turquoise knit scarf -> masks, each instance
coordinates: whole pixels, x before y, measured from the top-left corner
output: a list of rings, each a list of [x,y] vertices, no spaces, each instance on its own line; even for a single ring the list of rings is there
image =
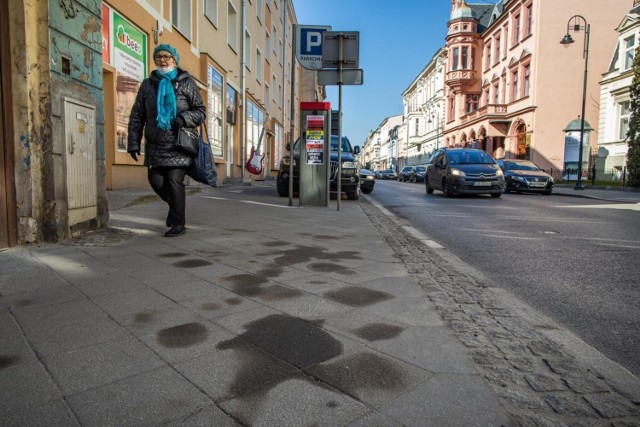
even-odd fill
[[[176,118],[177,108],[176,97],[172,82],[177,76],[178,72],[177,68],[172,71],[167,73],[162,73],[157,70],[153,71],[160,80],[157,97],[157,117],[158,127],[164,130],[168,130],[171,129],[171,121]]]

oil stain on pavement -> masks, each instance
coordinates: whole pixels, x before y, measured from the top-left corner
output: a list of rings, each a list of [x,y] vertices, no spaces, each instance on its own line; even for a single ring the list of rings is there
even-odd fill
[[[200,323],[196,322],[193,322],[175,326],[158,331],[157,336],[158,343],[164,347],[169,348],[183,348],[192,346],[204,342],[207,338],[209,333],[206,327]]]
[[[371,305],[390,299],[395,298],[391,294],[362,287],[356,286],[347,287],[332,291],[327,292],[323,294],[326,297],[340,303],[354,307],[363,307]]]
[[[398,336],[405,329],[399,326],[382,323],[372,323],[357,329],[353,330],[354,334],[371,342],[374,341],[392,339]]]

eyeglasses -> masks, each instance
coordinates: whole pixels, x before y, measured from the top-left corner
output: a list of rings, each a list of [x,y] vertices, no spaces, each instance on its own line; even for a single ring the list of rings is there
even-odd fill
[[[169,55],[156,55],[154,58],[156,62],[160,62],[161,60],[166,61],[170,61],[168,60],[173,59],[173,56]]]

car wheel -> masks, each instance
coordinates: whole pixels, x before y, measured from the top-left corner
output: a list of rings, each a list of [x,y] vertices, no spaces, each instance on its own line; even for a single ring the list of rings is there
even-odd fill
[[[359,190],[357,189],[354,191],[346,192],[347,198],[349,200],[358,200],[359,198]]]
[[[365,194],[370,194],[373,190],[373,188],[366,188],[368,189],[361,188],[361,192]]]
[[[425,175],[425,189],[427,194],[433,194],[434,190],[430,185],[429,186],[428,180]]]
[[[277,192],[280,197],[288,197],[289,193],[288,188],[288,182],[283,182],[279,179],[277,182],[276,188],[277,186]]]
[[[552,194],[552,192],[550,189],[549,191],[545,191],[541,194],[546,195],[547,195],[547,196]]]
[[[491,197],[496,198],[497,198],[501,197],[502,193],[491,193]]]
[[[449,197],[453,196],[453,191],[449,182],[445,177],[442,182],[442,188],[443,196],[445,197]]]

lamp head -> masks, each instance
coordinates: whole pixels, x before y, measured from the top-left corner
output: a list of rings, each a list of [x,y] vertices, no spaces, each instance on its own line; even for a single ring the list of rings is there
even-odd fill
[[[560,42],[560,44],[565,45],[565,46],[570,44],[574,43],[574,39],[572,37],[569,33],[567,33]]]

